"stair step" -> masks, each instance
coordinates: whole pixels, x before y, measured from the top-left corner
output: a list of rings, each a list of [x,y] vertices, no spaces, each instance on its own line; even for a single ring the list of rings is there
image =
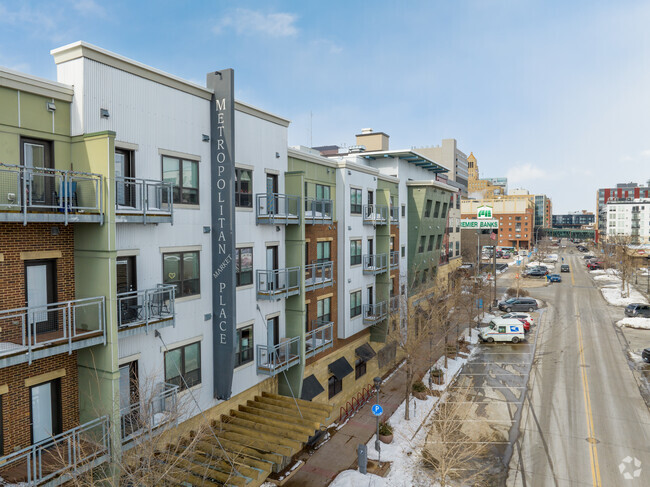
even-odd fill
[[[192,461],[212,466],[218,470],[228,473],[232,472],[233,467],[241,476],[257,481],[263,473],[266,479],[267,474],[261,470],[253,468],[238,462],[232,461],[232,465],[228,460],[220,458],[217,459],[202,452],[197,451],[192,453]]]
[[[244,410],[231,410],[230,412],[231,416],[266,425],[282,428],[310,436],[314,435],[314,429],[310,427],[296,424],[292,421],[293,417],[287,416],[285,420],[278,417],[273,417],[276,415],[269,415],[269,412],[263,415],[242,411]]]
[[[263,448],[259,445],[251,446],[244,444],[239,441],[220,436],[220,440],[223,447],[231,454],[237,456],[246,456],[269,462],[274,467],[281,465],[285,462],[284,456],[280,453]]]
[[[224,431],[220,436],[224,438],[240,444],[248,448],[259,449],[265,452],[271,453],[275,453],[284,457],[291,457],[295,452],[290,447],[283,445],[255,438],[251,437],[247,435],[232,431]]]
[[[291,450],[291,453],[286,456],[291,456],[302,449],[302,442],[283,437],[270,433],[263,432],[255,429],[230,423],[225,423],[221,422],[221,429],[223,430],[233,432],[248,436],[254,439],[264,440],[270,443],[285,446]]]
[[[212,481],[195,475],[187,471],[175,466],[170,466],[167,475],[168,479],[173,479],[179,485],[183,485],[184,483],[188,483],[194,487],[213,487],[222,485],[221,483]]]
[[[288,408],[283,402],[267,398],[256,397],[255,401],[253,403],[253,407],[259,407],[257,408],[267,409],[287,415],[293,415],[299,419],[305,419],[317,424],[319,427],[325,418],[322,415],[316,414],[310,411],[299,411],[295,409]]]
[[[230,424],[234,424],[242,427],[272,435],[275,435],[302,443],[304,443],[308,440],[309,435],[284,428],[280,426],[275,426],[232,416],[224,416],[222,418],[222,422],[226,422]]]
[[[255,402],[259,402],[280,407],[287,411],[300,417],[300,416],[321,422],[328,417],[328,414],[320,410],[316,410],[309,408],[299,408],[293,403],[284,400],[263,396],[255,396]]]
[[[256,458],[242,454],[231,453],[223,450],[217,445],[202,441],[199,441],[196,446],[197,450],[208,456],[228,461],[228,459],[237,465],[244,465],[265,472],[270,473],[272,470],[273,462]]]
[[[239,409],[244,412],[259,415],[270,418],[275,418],[287,422],[293,422],[294,424],[309,428],[310,430],[314,431],[320,428],[321,422],[316,420],[300,418],[297,414],[295,415],[281,407],[260,403],[256,403],[248,400],[247,405],[240,405]]]
[[[262,396],[277,400],[281,400],[294,405],[294,407],[296,402],[301,410],[306,409],[313,410],[317,411],[326,415],[325,417],[329,417],[333,409],[331,405],[322,403],[309,401],[301,399],[289,397],[263,391]]]
[[[189,460],[182,458],[176,457],[173,461],[176,466],[181,469],[190,472],[201,479],[204,478],[213,479],[217,482],[227,485],[232,485],[240,487],[246,486],[249,482],[246,478],[218,470],[210,466],[204,465],[200,465]]]

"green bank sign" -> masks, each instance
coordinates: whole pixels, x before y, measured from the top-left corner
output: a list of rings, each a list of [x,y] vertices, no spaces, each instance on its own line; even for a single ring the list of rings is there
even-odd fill
[[[492,219],[493,217],[492,211],[492,207],[490,206],[479,206],[477,210],[477,218],[480,219]]]
[[[498,229],[498,220],[482,220],[466,219],[462,219],[460,227],[466,229]]]

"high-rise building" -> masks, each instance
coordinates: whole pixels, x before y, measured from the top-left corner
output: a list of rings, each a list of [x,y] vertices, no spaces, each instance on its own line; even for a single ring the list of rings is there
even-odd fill
[[[468,191],[468,183],[469,179],[468,168],[468,156],[458,148],[456,139],[443,139],[441,145],[415,148],[413,150],[424,156],[435,161],[448,170],[447,179],[458,184],[461,191],[461,196],[467,197]]]
[[[603,212],[603,216],[600,220],[605,230],[601,234],[605,241],[618,237],[624,237],[631,244],[650,244],[650,198],[638,198],[624,201],[611,199],[604,205]]]
[[[488,198],[508,194],[507,178],[503,177],[493,178],[480,178],[477,159],[471,152],[467,159],[468,165],[468,196],[475,199]]]
[[[606,215],[604,212],[604,206],[611,201],[630,201],[634,199],[645,198],[650,198],[650,181],[644,186],[633,182],[627,183],[618,183],[614,188],[600,188],[597,192],[597,202],[596,223],[598,232],[602,234],[606,233]]]

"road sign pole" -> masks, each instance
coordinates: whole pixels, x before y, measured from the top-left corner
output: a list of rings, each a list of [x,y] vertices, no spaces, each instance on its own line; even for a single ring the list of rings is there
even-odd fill
[[[381,466],[381,450],[379,436],[379,421],[380,413],[381,409],[379,406],[379,394],[380,386],[382,381],[380,377],[376,377],[372,380],[374,381],[376,396],[376,401],[377,411],[379,414],[375,414],[376,418],[376,435],[375,448],[378,453],[378,462],[380,468]]]

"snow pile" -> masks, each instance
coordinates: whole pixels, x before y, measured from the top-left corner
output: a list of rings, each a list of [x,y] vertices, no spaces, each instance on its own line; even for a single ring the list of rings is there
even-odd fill
[[[541,266],[546,267],[549,271],[554,269],[556,267],[552,264],[543,262],[536,261],[534,261],[527,264],[526,263],[526,267],[537,267]]]
[[[641,355],[630,350],[629,352],[628,350],[628,354],[631,360],[636,363],[645,363]]]
[[[646,329],[650,330],[650,318],[634,317],[636,318],[626,318],[619,320],[616,324],[620,327],[626,327],[638,329]]]
[[[385,479],[379,476],[372,474],[364,475],[355,470],[347,470],[340,473],[330,485],[333,487],[356,487],[360,486],[379,487],[389,487],[391,484]]]
[[[602,275],[598,275],[594,276],[594,280],[599,281],[620,282],[620,278],[615,275],[608,274],[604,274]]]
[[[499,316],[491,313],[484,313],[483,319],[477,316],[474,319],[475,322],[479,322],[479,318],[480,319],[480,323],[488,323],[493,319]]]
[[[629,296],[623,298],[622,293],[621,286],[608,286],[601,288],[601,292],[605,300],[610,304],[617,306],[626,306],[633,303],[646,303],[645,298],[631,286],[629,288]]]

